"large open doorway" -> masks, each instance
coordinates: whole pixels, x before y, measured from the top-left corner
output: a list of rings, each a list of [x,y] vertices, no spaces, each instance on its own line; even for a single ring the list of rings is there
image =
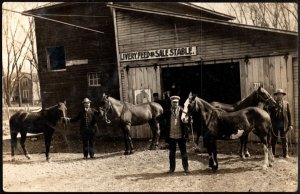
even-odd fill
[[[239,63],[224,63],[220,64],[201,65],[195,66],[171,67],[162,68],[162,86],[163,92],[168,91],[173,91],[171,95],[174,95],[174,91],[181,97],[180,104],[182,106],[188,95],[190,91],[196,93],[200,97],[205,100],[209,102],[216,101],[226,103],[235,103],[241,99],[240,78]]]

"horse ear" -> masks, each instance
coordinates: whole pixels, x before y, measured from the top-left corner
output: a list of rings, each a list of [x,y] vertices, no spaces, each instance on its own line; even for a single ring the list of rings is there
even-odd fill
[[[66,105],[66,98],[63,103]]]

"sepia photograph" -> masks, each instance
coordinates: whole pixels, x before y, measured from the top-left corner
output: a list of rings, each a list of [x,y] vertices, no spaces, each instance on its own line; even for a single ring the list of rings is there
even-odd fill
[[[298,192],[299,83],[298,60],[298,2],[214,2],[127,2],[72,1],[68,2],[2,2],[2,191],[7,192]]]

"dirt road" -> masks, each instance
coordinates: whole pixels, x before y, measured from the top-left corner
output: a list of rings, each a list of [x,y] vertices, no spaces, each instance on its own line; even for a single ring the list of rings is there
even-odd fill
[[[250,159],[244,160],[240,159],[236,153],[239,145],[237,142],[218,142],[219,150],[219,169],[215,174],[208,167],[208,157],[206,153],[194,153],[191,144],[188,143],[189,162],[191,173],[186,175],[183,171],[181,163],[180,154],[177,153],[176,165],[176,170],[174,174],[170,175],[166,173],[168,169],[168,150],[147,151],[148,141],[135,142],[136,151],[133,155],[123,156],[123,141],[96,142],[97,151],[96,158],[86,160],[82,159],[81,146],[81,142],[74,140],[71,144],[71,148],[61,143],[54,143],[52,150],[52,163],[45,162],[44,147],[41,137],[36,141],[28,141],[28,146],[31,153],[32,159],[28,160],[21,154],[16,156],[17,161],[13,163],[10,160],[9,142],[4,142],[3,168],[3,186],[5,191],[25,191],[29,192],[36,191],[82,191],[86,192],[119,191],[188,191],[205,192],[215,191],[219,192],[226,191],[238,192],[291,191],[296,191],[298,187],[298,158],[294,154],[290,159],[278,158],[277,157],[273,167],[262,171],[263,157],[260,151],[262,150],[261,145],[254,144],[250,145],[250,150],[253,155]]]

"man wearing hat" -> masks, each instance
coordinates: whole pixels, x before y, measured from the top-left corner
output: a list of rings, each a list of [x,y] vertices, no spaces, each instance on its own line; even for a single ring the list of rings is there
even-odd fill
[[[92,108],[90,108],[90,104],[91,102],[88,98],[84,98],[83,102],[82,103],[84,107],[78,114],[75,118],[68,118],[67,120],[71,122],[76,122],[80,119],[80,133],[83,144],[83,149],[84,159],[87,159],[89,153],[90,157],[90,158],[94,158],[94,136],[96,132],[97,116],[98,118],[99,113],[98,111]]]
[[[288,146],[286,133],[287,135],[288,131],[293,129],[290,110],[289,105],[289,103],[285,100],[283,98],[286,94],[283,89],[277,89],[275,93],[274,94],[276,102],[276,105],[270,108],[269,110],[273,128],[272,139],[271,138],[272,150],[274,156],[276,153],[276,145],[278,136],[278,132],[280,133],[281,141],[282,141],[283,157],[287,158],[289,157],[288,152]]]
[[[181,154],[183,168],[185,172],[185,173],[189,173],[188,157],[186,147],[186,141],[187,131],[185,126],[183,122],[182,124],[181,118],[182,110],[183,110],[179,105],[180,96],[172,96],[170,97],[171,103],[171,108],[167,114],[166,113],[166,117],[170,122],[169,126],[170,126],[167,130],[166,135],[167,141],[169,144],[169,159],[170,167],[168,172],[172,174],[175,170],[176,164],[176,145],[178,144]]]

